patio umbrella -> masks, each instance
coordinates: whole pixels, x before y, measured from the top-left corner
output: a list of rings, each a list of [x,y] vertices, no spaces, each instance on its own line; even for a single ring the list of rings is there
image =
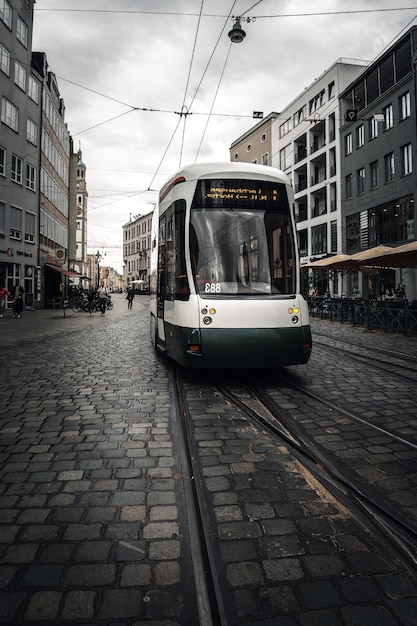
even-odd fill
[[[364,250],[351,256],[351,260],[359,266],[363,265],[367,266],[379,266],[378,263],[375,264],[381,256],[391,252],[394,248],[384,245],[380,245],[375,247]]]
[[[324,258],[319,260],[302,266],[304,268],[330,269],[348,269],[348,266],[352,265],[351,256],[346,254],[339,254],[334,256]],[[355,262],[353,265],[356,266]]]
[[[369,261],[369,264],[372,260],[372,265],[376,267],[405,268],[417,268],[417,240],[394,248],[389,248],[389,251],[379,254]]]

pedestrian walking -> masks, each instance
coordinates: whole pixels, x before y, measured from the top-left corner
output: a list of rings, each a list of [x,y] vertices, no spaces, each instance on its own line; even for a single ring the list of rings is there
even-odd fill
[[[10,294],[8,290],[2,285],[0,288],[0,318],[3,318],[3,316],[5,309],[6,301],[6,297],[10,296]]]
[[[97,291],[99,303],[99,307],[102,316],[105,315],[107,304],[107,291],[104,285],[104,283],[102,283],[100,287],[99,287]]]
[[[87,293],[88,307],[88,309],[90,314],[93,312],[94,308],[94,304],[96,296],[96,292],[92,285],[90,286]]]
[[[128,300],[128,309],[132,309],[132,307],[134,296],[134,291],[132,287],[129,287],[128,290],[126,299]]]
[[[23,310],[23,297],[24,289],[20,284],[18,279],[15,285],[12,290],[13,304],[13,318],[20,318]]]

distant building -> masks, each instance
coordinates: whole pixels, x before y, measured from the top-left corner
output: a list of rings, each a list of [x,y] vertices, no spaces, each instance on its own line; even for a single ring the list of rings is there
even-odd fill
[[[88,271],[87,254],[87,225],[88,221],[87,208],[88,194],[86,180],[86,166],[82,159],[81,145],[77,153],[72,152],[70,163],[70,194],[69,227],[70,231],[69,242],[69,255],[68,264],[69,268],[79,273],[81,277],[79,281],[83,287],[87,285],[86,277],[89,277]]]
[[[263,165],[272,165],[272,123],[279,115],[279,113],[272,112],[263,119],[257,124],[232,143],[230,149],[230,160],[237,162],[257,163]]]
[[[123,257],[124,263],[123,276],[125,287],[134,286],[139,290],[147,289],[149,285],[150,269],[151,239],[152,212],[144,215],[131,216],[130,220],[123,227]]]

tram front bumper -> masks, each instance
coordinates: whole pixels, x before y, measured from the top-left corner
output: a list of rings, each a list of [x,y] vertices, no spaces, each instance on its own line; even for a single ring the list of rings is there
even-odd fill
[[[295,328],[241,329],[205,329],[181,329],[183,352],[183,358],[177,359],[184,365],[193,367],[210,368],[267,368],[306,363],[310,357],[312,344],[310,326],[300,326]]]

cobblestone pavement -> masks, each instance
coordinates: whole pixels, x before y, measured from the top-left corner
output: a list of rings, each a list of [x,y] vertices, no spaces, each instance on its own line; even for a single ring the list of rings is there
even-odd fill
[[[142,624],[141,620],[164,624],[197,623],[190,562],[190,546],[180,533],[187,525],[175,428],[169,421],[172,401],[168,373],[151,348],[148,332],[147,299],[136,298],[131,312],[121,295],[115,298],[115,307],[103,317],[69,312],[64,319],[62,311],[25,312],[21,319],[2,319],[0,403],[0,623],[27,624],[93,623],[98,624]]]
[[[130,312],[122,295],[114,297],[115,307],[103,317],[62,311],[28,311],[19,319],[0,319],[0,362],[3,375],[0,380],[0,623],[15,625],[156,626],[196,626],[200,623],[193,579],[192,559],[195,548],[188,533],[190,517],[170,376],[165,362],[154,353],[149,340],[147,298],[136,298]],[[223,410],[219,421],[219,407],[202,389],[188,388],[198,419],[196,434],[202,452],[199,461],[213,505],[210,515],[213,530],[220,538],[219,571],[233,590],[229,602],[237,623],[267,626],[388,626],[417,624],[416,584],[402,566],[380,555],[366,532],[346,517],[341,518],[337,509],[300,470],[284,449],[274,450],[261,433],[242,429],[239,419]],[[226,442],[221,464],[216,449],[221,438]],[[257,587],[264,612],[257,615]],[[328,332],[339,333],[335,324]],[[374,340],[384,342],[382,333]],[[339,332],[357,332],[343,328]]]

